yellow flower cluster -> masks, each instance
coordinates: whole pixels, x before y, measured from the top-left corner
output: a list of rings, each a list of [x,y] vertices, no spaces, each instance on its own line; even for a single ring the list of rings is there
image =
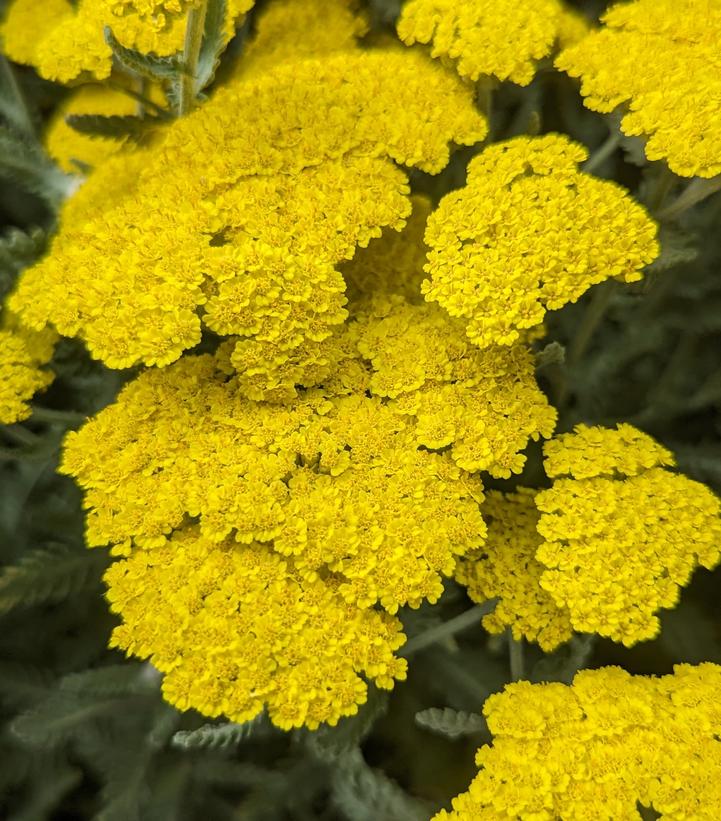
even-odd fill
[[[545,541],[535,554],[545,568],[540,583],[559,607],[568,608],[574,630],[599,634],[628,645],[656,636],[659,626],[657,610],[675,606],[681,587],[687,584],[697,563],[710,569],[721,559],[721,503],[706,486],[663,468],[673,463],[672,455],[646,435],[626,424],[615,430],[579,426],[574,433],[561,435],[547,446],[546,472],[555,479],[551,488],[537,493],[536,504],[541,514],[537,529]]]
[[[496,346],[480,351],[466,339],[462,323],[452,320],[436,306],[403,304],[400,300],[378,299],[370,311],[375,317],[363,317],[363,308],[359,307],[360,319],[356,326],[351,325],[350,333],[358,337],[357,348],[373,369],[370,385],[374,395],[387,398],[394,410],[414,423],[416,445],[433,450],[449,448],[449,453],[458,466],[470,472],[486,471],[495,477],[506,478],[522,470],[526,457],[520,453],[531,439],[551,436],[557,415],[537,385],[533,355],[525,346]]]
[[[459,74],[474,81],[483,76],[512,81],[521,85],[529,85],[536,71],[536,61],[550,54],[562,32],[565,39],[575,39],[584,26],[579,16],[565,9],[561,0],[432,0],[409,0],[403,7],[397,28],[400,39],[410,46],[415,43],[432,44],[431,56],[453,59]]]
[[[336,723],[340,717],[354,714],[367,697],[367,686],[361,674],[381,688],[391,688],[395,679],[405,679],[405,662],[392,654],[405,641],[398,620],[382,611],[350,605],[339,595],[337,579],[309,579],[297,571],[292,562],[257,543],[239,545],[232,540],[217,541],[201,535],[196,527],[188,527],[151,551],[138,550],[128,559],[115,563],[106,574],[111,608],[122,615],[123,623],[114,630],[111,644],[141,657],[149,657],[155,667],[164,673],[163,696],[180,709],[196,708],[207,716],[224,715],[236,722],[248,721],[267,707],[271,720],[284,730],[305,725],[314,730],[321,722]]]
[[[614,5],[603,17],[605,25],[559,55],[555,64],[574,77],[580,77],[586,106],[600,112],[611,112],[620,107],[624,114],[621,127],[626,135],[648,137],[645,152],[649,160],[666,160],[672,171],[683,176],[711,177],[721,173],[721,56],[717,45],[721,36],[721,6],[708,0],[636,0]]]
[[[17,322],[17,318],[6,314],[0,333],[0,424],[10,424],[25,419],[32,413],[28,402],[36,392],[48,386],[53,380],[52,372],[41,367],[49,362],[52,357],[58,336],[52,331],[35,332],[24,328]]]
[[[446,195],[428,221],[425,239],[430,248],[426,270],[430,278],[422,284],[426,299],[437,302],[453,316],[465,318],[469,338],[480,346],[514,343],[523,331],[541,324],[546,313],[578,299],[589,287],[613,276],[630,283],[641,278],[641,270],[659,254],[655,225],[644,210],[618,185],[580,172],[576,165],[587,156],[585,148],[558,134],[537,137],[522,137],[490,146],[470,162],[466,187]]]
[[[479,511],[483,484],[457,467],[449,455],[417,449],[413,424],[370,392],[370,372],[358,355],[341,362],[325,388],[309,389],[291,405],[258,404],[240,396],[228,361],[221,355],[188,357],[167,368],[145,372],[123,390],[116,402],[67,439],[61,471],[74,475],[86,492],[89,545],[112,543],[128,560],[123,569],[111,569],[108,579],[112,604],[128,621],[116,636],[119,645],[133,653],[160,655],[160,669],[173,671],[166,692],[181,707],[193,706],[209,714],[247,715],[248,705],[276,704],[281,727],[336,719],[364,699],[365,687],[350,671],[364,672],[386,687],[404,668],[389,657],[402,641],[397,622],[378,615],[376,602],[392,615],[399,606],[437,600],[442,590],[442,575],[452,574],[456,557],[482,541],[486,530]],[[179,540],[208,565],[207,581],[216,592],[179,589],[176,578],[188,580],[183,557],[175,563]],[[254,644],[230,644],[221,636],[236,632],[236,610],[258,626],[247,628],[284,663],[265,662]],[[188,633],[174,635],[173,664],[161,652],[169,631],[163,619],[175,619],[188,608]],[[302,620],[296,611],[308,610],[315,625],[326,624],[319,600],[329,602],[328,627],[298,634]],[[234,581],[260,561],[271,566],[276,579]],[[290,686],[283,666],[296,666],[296,656],[309,660],[297,673],[314,685]],[[201,662],[207,671],[201,690],[187,690]],[[211,570],[221,560],[235,575],[226,583]],[[353,677],[352,687],[331,676],[319,661],[325,657],[343,680]],[[137,591],[137,577],[147,578],[146,601]],[[228,688],[235,686],[248,693],[229,702]],[[271,688],[254,683],[261,673],[275,682]],[[369,633],[352,653],[347,648],[357,640],[357,631]],[[328,642],[323,655],[304,643]],[[294,719],[285,700],[300,703]],[[218,665],[209,664],[218,652]]]
[[[244,51],[243,59],[239,63],[237,76],[246,76],[250,73],[266,70],[272,65],[310,57],[318,57],[335,52],[354,48],[358,39],[366,33],[368,26],[367,17],[358,10],[356,0],[274,0],[259,13],[255,22],[255,35]]]
[[[243,718],[265,702],[277,724],[286,727],[337,719],[366,697],[358,672],[388,685],[404,671],[391,655],[401,642],[393,616],[400,606],[437,600],[459,557],[482,545],[486,529],[480,509],[484,491],[480,479],[466,471],[486,470],[499,477],[521,469],[527,440],[551,433],[556,415],[535,383],[533,358],[523,347],[478,350],[466,338],[463,326],[433,305],[409,303],[382,290],[356,304],[352,319],[320,346],[327,356],[314,373],[321,387],[296,388],[285,404],[253,401],[229,362],[236,342],[229,339],[214,356],[187,356],[167,368],[146,371],[123,390],[118,399],[79,431],[68,435],[61,470],[75,477],[84,490],[89,545],[112,544],[127,560],[109,573],[110,599],[126,623],[116,633],[117,644],[169,671],[165,694],[176,705]],[[207,567],[231,563],[240,576],[258,561],[270,563],[278,578],[259,612],[255,581],[219,583],[217,610],[209,627],[211,596],[174,582],[179,540]],[[271,661],[252,644],[236,646],[229,656],[224,630],[236,634],[236,608],[244,619],[261,621]],[[323,634],[323,611],[312,610],[318,634],[288,630],[317,596],[328,602],[329,634],[347,630],[320,653],[315,646]],[[173,636],[171,650],[162,650],[169,622],[188,609],[188,632]],[[285,678],[298,657],[304,682],[300,690]],[[347,654],[334,677],[325,673],[337,654]],[[177,558],[178,579],[191,577],[184,557]],[[352,653],[346,648],[356,641],[355,629],[371,631]],[[139,576],[147,580],[147,590],[133,599]],[[275,600],[290,622],[276,623]],[[258,663],[271,684],[258,684]],[[294,606],[286,603],[284,589],[292,590]],[[366,662],[369,640],[376,655]],[[229,609],[225,589],[236,595]],[[228,624],[219,625],[220,613],[228,614]],[[347,688],[337,676],[353,678]]]
[[[389,229],[384,230],[382,236],[371,240],[366,249],[358,249],[352,260],[341,265],[340,269],[346,282],[348,298],[351,303],[361,301],[369,295],[401,295],[409,302],[422,302],[421,285],[424,277],[423,270],[428,249],[424,242],[424,234],[427,221],[432,209],[432,203],[428,197],[415,194],[411,196],[412,212],[401,231]]]
[[[572,637],[573,630],[568,609],[557,607],[550,594],[539,585],[544,568],[536,558],[536,552],[543,541],[537,530],[539,513],[535,505],[533,490],[522,488],[515,493],[505,494],[498,491],[489,491],[481,511],[489,527],[485,545],[467,554],[457,562],[455,576],[456,580],[467,587],[469,597],[480,604],[494,598],[498,599],[494,611],[483,618],[483,625],[491,634],[501,634],[510,626],[514,638],[537,642],[543,650],[549,652]]]
[[[721,815],[721,707],[718,697],[721,680],[721,667],[707,662],[698,666],[676,665],[673,675],[659,677],[633,676],[616,667],[579,671],[572,685],[516,683],[488,699],[483,708],[494,737],[493,745],[480,748],[475,759],[480,771],[466,792],[453,800],[453,810],[439,812],[434,821],[501,821],[505,819],[552,821],[559,819],[641,820],[639,806],[654,810],[667,821],[716,821]]]
[[[104,38],[104,27],[109,26],[122,45],[142,52],[166,56],[182,50],[185,33],[185,14],[195,0],[76,0],[43,0],[42,14],[38,14],[38,0],[14,0],[9,7],[0,32],[6,53],[11,59],[35,66],[43,77],[65,83],[88,79],[105,79],[111,74],[112,53]],[[239,18],[253,6],[253,0],[228,0],[228,33]]]
[[[473,108],[471,93],[455,77],[420,54],[400,50],[356,51],[280,65],[248,80],[240,79],[219,90],[211,101],[169,127],[162,141],[141,150],[143,160],[124,197],[115,196],[112,206],[95,212],[66,210],[49,255],[23,275],[11,303],[35,329],[51,323],[64,335],[83,337],[93,355],[115,368],[138,363],[167,365],[200,340],[201,322],[218,334],[243,336],[235,364],[261,362],[267,371],[254,397],[289,389],[282,371],[300,347],[322,342],[345,317],[345,283],[336,266],[388,226],[400,228],[410,209],[406,175],[390,160],[436,173],[448,162],[450,142],[473,143],[485,135],[485,121]],[[126,173],[126,154],[106,160],[104,176],[92,175],[85,185],[87,198],[98,197],[109,175]]]
[[[138,102],[121,90],[97,84],[85,84],[73,92],[63,104],[59,106],[48,126],[45,136],[45,144],[48,152],[61,168],[69,173],[77,173],[79,169],[77,161],[92,168],[96,167],[118,151],[125,145],[127,139],[123,137],[109,137],[83,134],[67,124],[66,117],[74,115],[129,116],[138,114]],[[162,91],[155,85],[150,91],[150,98],[160,106],[164,101]]]

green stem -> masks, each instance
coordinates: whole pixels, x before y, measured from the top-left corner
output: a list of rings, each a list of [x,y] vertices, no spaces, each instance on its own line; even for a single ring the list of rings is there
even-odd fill
[[[524,678],[525,673],[524,656],[524,649],[523,640],[515,640],[510,630],[508,631],[509,653],[509,661],[511,681],[518,681]]]
[[[180,79],[180,92],[178,106],[178,115],[182,116],[190,111],[196,101],[196,75],[199,55],[203,37],[207,6],[207,2],[202,2],[199,6],[191,8],[188,14],[186,28],[183,60],[184,58],[184,71]]]
[[[83,423],[87,420],[87,415],[72,411],[66,411],[34,406],[31,421],[39,421],[51,423],[61,423],[70,426]]]
[[[657,212],[661,207],[674,183],[676,178],[667,166],[663,166],[648,197],[648,207],[652,214]]]
[[[582,170],[586,173],[590,173],[596,170],[609,157],[610,157],[617,148],[621,140],[621,134],[619,130],[616,130],[611,133],[600,147],[594,151],[582,166]]]
[[[615,289],[613,280],[607,280],[596,287],[580,324],[569,347],[568,356],[568,361],[571,366],[577,364],[583,356],[595,332],[602,321],[606,313]]]
[[[436,627],[432,628],[409,640],[398,655],[407,657],[438,642],[449,638],[471,626],[480,624],[480,619],[493,610],[496,604],[496,598],[479,605],[475,606],[456,617]]]
[[[137,101],[139,105],[139,109],[152,109],[160,118],[169,118],[169,112],[164,108],[153,101],[143,94],[118,82],[109,80],[104,84],[108,87],[123,93]]]
[[[668,206],[657,214],[658,220],[662,222],[674,220],[690,208],[704,200],[721,189],[721,175],[710,179],[702,178],[695,178],[678,197]]]
[[[615,283],[611,280],[607,280],[596,287],[574,336],[567,350],[566,361],[567,365],[565,378],[560,384],[556,401],[556,407],[560,409],[564,407],[569,397],[570,389],[568,378],[569,373],[582,358],[595,332],[602,321],[606,313],[615,289]]]
[[[486,142],[491,142],[493,134],[493,93],[497,83],[490,77],[482,77],[477,84],[477,98],[479,107],[481,111],[485,116],[487,120],[488,133],[486,137]]]

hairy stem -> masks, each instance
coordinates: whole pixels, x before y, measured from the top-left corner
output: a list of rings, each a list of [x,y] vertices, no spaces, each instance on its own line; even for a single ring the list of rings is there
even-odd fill
[[[523,640],[515,640],[510,630],[508,631],[509,652],[509,658],[510,676],[512,681],[518,681],[524,678],[525,673]]]
[[[669,221],[675,219],[689,209],[707,198],[721,189],[721,175],[710,179],[702,178],[695,178],[678,197],[669,205],[658,213],[658,221]]]
[[[207,4],[205,0],[196,7],[190,9],[187,20],[183,58],[184,62],[184,72],[180,80],[180,90],[178,106],[178,115],[182,116],[190,111],[196,99],[196,75],[199,55],[204,31]]]
[[[436,627],[432,628],[409,640],[399,654],[407,657],[440,641],[449,638],[475,624],[479,624],[481,617],[493,611],[496,604],[496,598],[479,605],[475,606],[456,617]]]
[[[620,144],[621,134],[620,130],[614,130],[609,135],[599,148],[594,151],[582,166],[582,170],[586,173],[590,173],[596,170],[609,157],[610,157]]]
[[[87,416],[81,413],[72,411],[66,411],[33,406],[32,421],[39,421],[51,423],[60,423],[69,426],[76,425],[86,421]]]
[[[2,111],[18,130],[35,140],[37,136],[34,124],[30,115],[25,99],[15,76],[13,68],[5,56],[0,53],[0,90],[4,90],[5,94],[0,94],[0,104]]]

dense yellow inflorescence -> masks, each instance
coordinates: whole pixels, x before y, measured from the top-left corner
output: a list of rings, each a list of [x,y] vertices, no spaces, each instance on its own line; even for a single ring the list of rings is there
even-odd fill
[[[644,817],[638,807],[652,808],[666,821],[714,821],[721,816],[721,709],[717,695],[721,686],[721,667],[707,662],[698,666],[676,665],[673,675],[659,677],[633,676],[616,666],[578,672],[572,685],[516,683],[488,699],[483,707],[494,742],[478,750],[476,762],[480,770],[467,792],[453,799],[453,810],[439,812],[434,821],[501,821],[506,818],[548,821],[559,819],[605,819],[639,821]]]
[[[480,351],[466,339],[462,323],[453,320],[435,306],[404,304],[402,300],[380,298],[370,307],[370,316],[363,316],[363,305],[358,308],[360,316],[357,325],[351,326],[350,333],[358,337],[357,348],[373,369],[370,385],[374,395],[387,398],[394,410],[414,423],[416,445],[433,450],[447,449],[458,466],[470,472],[485,471],[496,477],[507,478],[522,470],[526,458],[521,452],[531,439],[551,436],[555,425],[556,413],[536,384],[534,357],[525,346],[497,346]]]
[[[364,35],[369,27],[367,17],[360,9],[357,0],[275,0],[261,10],[254,22],[255,34],[245,49],[238,67],[238,76],[245,77],[281,63],[355,48],[358,39]]]
[[[572,637],[573,631],[568,610],[557,606],[550,594],[539,585],[545,567],[536,559],[536,552],[543,540],[537,531],[539,513],[534,502],[534,490],[521,488],[507,495],[497,491],[489,491],[481,511],[488,526],[488,534],[484,546],[467,554],[457,562],[455,576],[456,580],[467,587],[469,598],[479,603],[498,598],[495,610],[483,618],[483,625],[491,634],[500,634],[510,627],[514,639],[537,642],[545,652],[550,652]]]
[[[248,721],[267,707],[272,722],[286,730],[304,725],[314,730],[321,722],[335,724],[342,716],[354,714],[367,697],[367,685],[362,676],[384,689],[392,687],[394,680],[405,678],[405,662],[392,654],[405,640],[399,621],[385,612],[349,604],[338,592],[338,581],[335,577],[310,579],[294,566],[293,559],[280,556],[259,543],[238,545],[233,539],[217,540],[201,535],[195,526],[176,532],[167,543],[148,550],[136,550],[130,558],[115,563],[105,575],[111,607],[124,621],[113,631],[112,645],[149,660],[164,674],[163,697],[180,709],[195,708],[207,716],[224,715],[237,722]]]
[[[721,6],[708,0],[637,0],[614,5],[603,17],[604,26],[560,54],[555,62],[558,67],[581,80],[581,90],[588,108],[601,112],[611,112],[620,107],[624,114],[620,128],[626,135],[647,137],[645,151],[649,160],[666,160],[672,171],[683,176],[713,177],[721,172],[721,56],[717,45],[721,36]]]
[[[560,0],[465,0],[409,0],[403,7],[397,28],[400,39],[410,46],[415,43],[432,44],[431,56],[449,58],[455,61],[459,74],[474,81],[485,75],[525,85],[530,83],[535,73],[537,60],[550,54],[555,43],[564,9]]]
[[[406,668],[391,655],[403,640],[392,614],[401,606],[436,600],[442,591],[442,576],[452,574],[456,557],[482,541],[486,531],[481,515],[482,483],[456,466],[450,456],[418,449],[413,423],[370,392],[371,371],[358,354],[340,361],[325,387],[307,390],[291,405],[257,403],[240,396],[230,366],[222,353],[186,358],[165,369],[147,371],[124,389],[116,402],[67,439],[62,471],[74,475],[87,494],[89,545],[112,543],[125,560],[108,571],[109,599],[125,620],[114,640],[128,652],[151,657],[160,670],[168,671],[165,694],[177,706],[244,719],[267,705],[278,726],[313,726],[352,713],[366,695],[360,672],[387,688]],[[186,632],[177,631],[168,650],[168,625],[187,611]],[[256,578],[258,562],[272,578]]]
[[[43,0],[43,13],[39,16],[37,0],[15,0],[10,4],[0,32],[7,55],[12,59],[35,66],[41,75],[49,79],[65,83],[89,79],[103,80],[110,76],[112,65],[112,51],[105,41],[104,28],[109,26],[121,45],[143,52],[166,56],[182,51],[185,34],[187,10],[197,3],[192,0],[81,0],[74,4],[67,0]],[[229,0],[227,29],[230,36],[236,21],[252,7],[254,0]]]
[[[126,388],[117,401],[76,434],[69,434],[62,470],[75,476],[86,492],[88,542],[92,545],[115,544],[123,552],[135,544],[148,549],[161,544],[190,518],[198,520],[202,536],[219,542],[232,534],[238,543],[264,542],[283,555],[292,556],[299,571],[311,580],[332,571],[343,579],[339,591],[348,601],[367,607],[378,601],[391,612],[406,604],[418,606],[423,598],[436,599],[442,590],[441,576],[452,573],[456,557],[481,542],[486,532],[478,507],[483,485],[456,466],[450,456],[417,449],[413,422],[362,389],[369,384],[368,370],[357,357],[343,364],[325,389],[310,389],[290,405],[258,404],[239,396],[226,359],[207,356],[185,359],[170,368],[146,373]]]
[[[574,630],[599,634],[628,645],[654,637],[659,630],[658,609],[673,607],[697,564],[712,569],[721,557],[721,503],[706,486],[663,468],[672,463],[671,454],[644,434],[625,424],[616,430],[579,426],[575,433],[561,435],[548,445],[547,473],[555,479],[551,488],[537,493],[536,504],[541,514],[537,529],[544,540],[535,555],[545,568],[540,583],[558,605],[569,609]]]
[[[29,402],[33,395],[49,385],[55,377],[51,371],[42,367],[48,363],[52,357],[57,339],[57,334],[49,330],[37,332],[22,327],[15,316],[6,314],[0,332],[0,424],[11,424],[29,417],[31,413]]]
[[[112,207],[81,215],[66,211],[50,254],[24,274],[11,302],[31,327],[40,328],[51,322],[63,335],[83,337],[92,355],[117,369],[139,362],[164,366],[200,340],[201,322],[217,333],[246,338],[233,362],[260,362],[267,371],[252,394],[255,399],[290,389],[282,370],[300,347],[322,342],[345,317],[345,284],[337,266],[388,226],[400,228],[411,210],[406,176],[391,160],[436,173],[449,161],[449,142],[473,143],[485,134],[485,120],[473,109],[471,93],[452,75],[419,54],[394,50],[346,53],[280,65],[251,80],[239,80],[223,88],[199,110],[169,126],[163,140],[141,151],[144,162],[123,197],[116,197]],[[104,169],[121,168],[128,160],[123,156],[106,161]],[[91,192],[105,183],[94,174],[83,187]]]
[[[187,356],[167,368],[147,371],[126,387],[115,402],[77,432],[68,435],[61,471],[73,475],[85,492],[88,544],[113,544],[115,553],[128,558],[108,575],[111,602],[125,623],[116,633],[117,646],[147,658],[168,674],[165,695],[176,705],[242,719],[266,703],[275,722],[285,727],[335,720],[366,698],[360,672],[388,687],[405,669],[391,655],[400,644],[397,622],[379,615],[378,606],[391,616],[402,606],[437,600],[459,557],[483,544],[486,528],[479,508],[484,496],[481,480],[468,471],[486,470],[499,477],[521,469],[527,440],[551,433],[556,415],[535,383],[533,358],[525,349],[503,347],[481,352],[466,339],[463,326],[433,305],[411,303],[382,291],[356,304],[351,319],[325,342],[326,360],[315,369],[316,387],[298,388],[281,404],[245,399],[244,377],[230,366],[235,340],[227,340],[215,355]],[[280,599],[288,587],[301,611],[318,596],[328,600],[331,635],[347,621],[346,632],[320,654],[315,646],[323,633],[321,612],[312,617],[320,635],[307,636],[260,618],[253,585],[227,582],[240,617],[279,631],[271,662],[243,644],[197,675],[216,645],[202,642],[211,599],[231,622],[211,629],[218,647],[227,647],[221,631],[235,632],[236,609],[228,609],[225,584],[202,605],[176,601],[177,584],[167,557],[176,555],[178,541],[189,545],[198,563],[234,563],[237,573],[262,558],[282,579],[274,587]],[[174,638],[169,657],[158,643],[181,606],[189,608],[188,632]],[[376,656],[366,662],[367,642],[351,653],[346,646],[369,619]],[[292,713],[296,658],[309,660],[297,671],[312,702]],[[341,653],[347,656],[323,689],[324,665]],[[131,593],[147,575],[147,592],[134,599]],[[177,558],[179,579],[189,577],[185,558]],[[258,663],[269,683],[257,686]],[[191,583],[181,596],[198,596]]]
[[[555,310],[577,299],[591,286],[613,276],[630,283],[641,278],[643,268],[659,254],[656,225],[619,185],[583,173],[576,167],[587,155],[584,147],[559,134],[538,137],[522,137],[489,146],[469,164],[467,186],[445,196],[428,221],[425,239],[430,248],[423,290],[428,301],[436,301],[453,316],[465,319],[469,338],[481,347],[516,342],[524,331],[542,323],[547,310]]]
[[[428,249],[424,242],[424,236],[427,220],[432,210],[430,198],[415,193],[411,197],[412,212],[401,231],[389,229],[384,230],[382,236],[371,240],[366,248],[357,250],[352,260],[341,265],[340,269],[346,282],[348,298],[352,302],[362,301],[369,295],[401,295],[409,302],[422,302],[421,285],[424,278],[423,269]]]

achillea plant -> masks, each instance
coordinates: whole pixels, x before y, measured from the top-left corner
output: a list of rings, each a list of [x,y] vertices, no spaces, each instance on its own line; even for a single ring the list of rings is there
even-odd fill
[[[43,4],[11,0],[2,9],[0,65],[0,816],[15,819],[330,821],[700,819],[720,818],[718,585],[721,536],[718,339],[721,304],[718,197],[716,10],[707,2],[624,2],[595,19],[588,3],[409,0],[400,7],[376,0],[57,0]]]

